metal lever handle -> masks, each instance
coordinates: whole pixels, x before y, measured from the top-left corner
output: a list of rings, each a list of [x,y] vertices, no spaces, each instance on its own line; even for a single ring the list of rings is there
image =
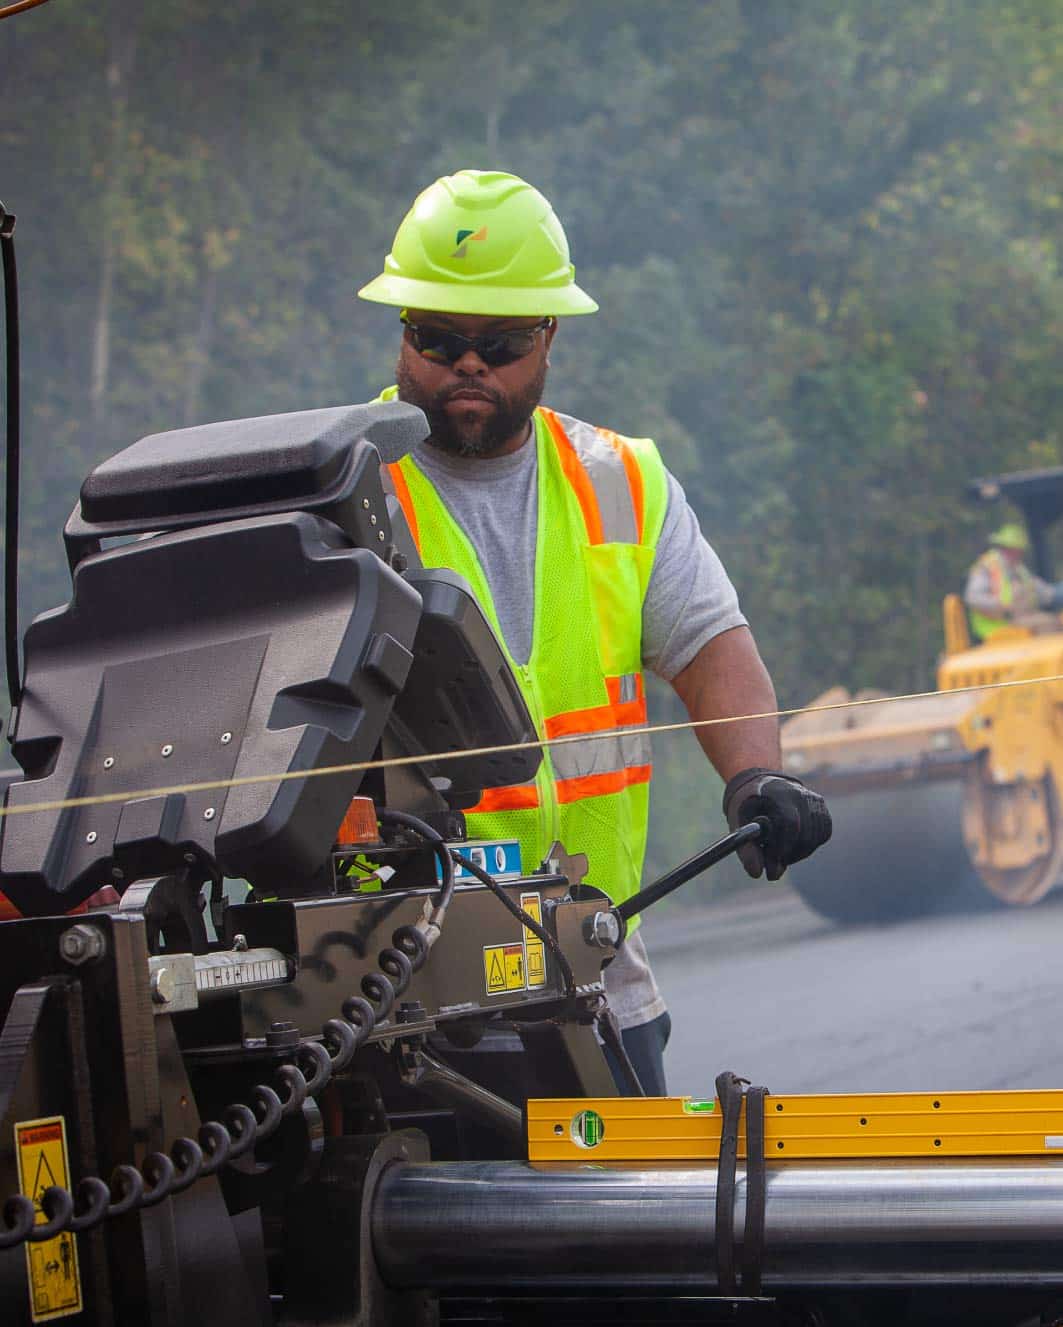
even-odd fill
[[[768,830],[768,823],[763,817],[740,827],[665,874],[612,910],[623,924],[710,867],[715,865],[747,844],[761,841]]]

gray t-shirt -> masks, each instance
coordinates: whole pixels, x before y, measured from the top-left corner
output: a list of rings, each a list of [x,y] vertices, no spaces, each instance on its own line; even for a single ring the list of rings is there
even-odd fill
[[[493,459],[455,458],[424,443],[414,449],[414,458],[472,543],[486,575],[507,647],[516,663],[527,663],[531,649],[532,612],[538,508],[537,453],[534,445],[527,444],[513,454]],[[668,473],[668,503],[643,609],[643,664],[670,682],[712,637],[745,623],[736,593],[716,553],[707,542],[677,480]]]
[[[516,663],[525,664],[530,656],[538,509],[537,452],[531,440],[515,453],[492,459],[455,458],[424,443],[417,445],[413,456],[469,539],[484,569],[507,648]],[[705,538],[678,482],[669,473],[667,507],[643,608],[643,664],[670,682],[712,637],[745,623],[736,593],[720,561]],[[636,932],[604,972],[608,999],[621,1027],[633,1027],[655,1020],[666,1008],[653,976],[641,936]]]

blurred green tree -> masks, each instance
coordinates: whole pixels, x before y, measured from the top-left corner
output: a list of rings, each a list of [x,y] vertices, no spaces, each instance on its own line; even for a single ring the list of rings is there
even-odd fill
[[[95,7],[48,5],[0,25],[0,73],[8,111],[0,128],[0,196],[18,213],[25,347],[25,609],[35,611],[67,595],[57,534],[89,466],[141,434],[192,422],[367,398],[392,376],[396,328],[390,312],[357,304],[353,292],[375,270],[411,197],[438,174],[467,166],[511,169],[537,182],[564,218],[581,279],[603,305],[599,317],[566,324],[556,344],[550,401],[620,431],[656,437],[733,575],[786,706],[838,684],[906,689],[929,683],[940,642],[939,603],[977,551],[988,519],[962,497],[967,476],[1061,461],[1063,313],[1063,12],[1053,0],[806,0],[675,0],[658,7],[627,0],[515,0],[384,3],[186,0],[164,7],[105,0]],[[660,868],[719,827],[716,786],[689,737],[657,741],[659,781],[650,865]],[[672,718],[675,704],[658,688],[657,713]]]

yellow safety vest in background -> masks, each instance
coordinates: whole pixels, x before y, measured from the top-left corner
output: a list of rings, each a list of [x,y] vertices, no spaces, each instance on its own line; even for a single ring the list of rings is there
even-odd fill
[[[484,570],[468,538],[411,456],[385,468],[426,567],[449,567],[468,580],[509,661],[541,738],[587,734],[587,739],[546,748],[537,777],[529,783],[487,790],[467,816],[470,839],[519,838],[525,872],[537,868],[556,839],[570,852],[588,854],[588,881],[620,903],[638,890],[647,838],[651,760],[649,736],[631,731],[645,725],[647,714],[641,659],[643,605],[668,500],[664,466],[652,440],[625,438],[540,407],[533,416],[538,465],[538,517],[531,654],[526,665],[515,664],[506,647]],[[395,399],[393,388],[382,399]]]
[[[976,567],[983,566],[988,569],[994,591],[1000,604],[1006,608],[1014,602],[1017,582],[1025,589],[1026,584],[1034,580],[1027,566],[1021,563],[1014,568],[997,548],[990,548],[979,558]],[[995,619],[970,608],[969,615],[972,630],[979,639],[984,641],[994,632],[1011,624],[1005,619]],[[1035,595],[1032,608],[1037,607]]]

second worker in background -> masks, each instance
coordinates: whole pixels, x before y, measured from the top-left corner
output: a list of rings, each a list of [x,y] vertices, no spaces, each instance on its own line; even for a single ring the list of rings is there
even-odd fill
[[[1006,626],[1017,626],[1035,630],[1057,630],[1060,623],[1054,615],[1063,605],[1063,584],[1052,584],[1035,575],[1026,565],[1025,557],[1029,549],[1029,539],[1024,528],[1016,523],[1008,523],[990,535],[988,548],[969,570],[964,596],[972,631],[977,640],[984,641]]]
[[[505,649],[542,738],[582,737],[546,748],[535,782],[488,791],[467,817],[471,838],[519,838],[526,869],[537,866],[555,840],[589,857],[587,880],[619,903],[638,891],[646,845],[651,767],[643,670],[648,667],[672,685],[694,720],[775,711],[775,694],[730,581],[651,440],[623,437],[546,408],[540,403],[559,317],[596,312],[596,303],[576,285],[563,228],[544,196],[516,176],[469,170],[438,180],[420,195],[399,227],[383,273],[358,292],[363,298],[401,308],[403,329],[395,386],[382,395],[420,406],[430,423],[430,437],[388,471],[425,565],[450,567],[467,579]],[[700,745],[725,782],[724,811],[731,826],[762,814],[773,825],[768,847],[743,849],[746,871],[773,879],[828,839],[831,821],[821,797],[782,771],[777,720],[762,719],[698,729]],[[664,1095],[663,1052],[671,1026],[640,936],[634,930],[605,974],[607,993],[630,1057],[648,1095]]]

